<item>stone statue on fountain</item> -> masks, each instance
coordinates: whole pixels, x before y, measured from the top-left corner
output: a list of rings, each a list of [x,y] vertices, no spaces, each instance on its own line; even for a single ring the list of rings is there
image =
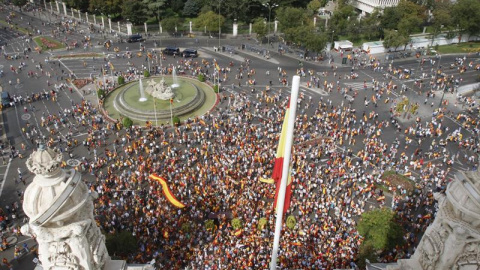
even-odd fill
[[[148,83],[148,87],[144,90],[153,97],[158,99],[165,100],[169,100],[174,97],[175,97],[175,95],[171,87],[166,84],[164,79],[163,77],[159,83],[158,83],[153,79],[151,79]]]

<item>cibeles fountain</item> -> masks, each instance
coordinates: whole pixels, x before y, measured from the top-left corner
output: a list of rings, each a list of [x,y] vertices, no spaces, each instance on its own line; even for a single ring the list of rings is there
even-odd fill
[[[105,236],[101,234],[93,215],[94,207],[93,200],[97,198],[97,193],[88,189],[87,185],[82,180],[81,174],[73,169],[63,169],[59,166],[63,160],[63,154],[58,150],[44,147],[42,144],[38,149],[31,154],[26,163],[28,170],[34,174],[33,182],[25,189],[23,209],[30,221],[21,227],[21,233],[34,237],[38,243],[38,252],[40,264],[36,269],[61,270],[114,270],[133,269],[123,261],[111,260],[105,245]],[[135,266],[135,269],[154,269],[147,264],[146,266]]]
[[[188,118],[202,115],[209,111],[216,104],[217,96],[210,85],[200,82],[197,78],[193,78],[182,76],[177,76],[177,70],[173,67],[170,75],[165,75],[150,77],[144,77],[136,81],[131,82],[118,88],[107,96],[104,103],[104,108],[110,118],[115,119],[119,119],[123,117],[127,117],[141,124],[147,121],[152,122],[161,121],[166,122],[170,122],[173,116]]]

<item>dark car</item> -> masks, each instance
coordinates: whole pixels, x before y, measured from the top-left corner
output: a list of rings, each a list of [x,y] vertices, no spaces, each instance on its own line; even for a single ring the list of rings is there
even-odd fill
[[[185,49],[182,54],[183,54],[184,57],[191,57],[193,58],[198,57],[198,53],[197,50],[191,49]]]
[[[145,40],[142,36],[143,35],[135,34],[133,35],[131,35],[127,37],[127,42],[131,43],[134,42],[141,42]]]
[[[169,55],[180,55],[180,51],[179,48],[175,47],[168,47],[163,50],[163,52],[164,54]]]
[[[12,101],[12,100],[8,92],[4,91],[2,92],[1,93],[1,101],[2,107],[7,108],[5,107],[9,107]]]

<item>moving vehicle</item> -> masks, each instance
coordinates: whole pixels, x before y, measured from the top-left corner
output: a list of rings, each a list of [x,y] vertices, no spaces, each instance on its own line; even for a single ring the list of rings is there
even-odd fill
[[[137,34],[133,34],[135,35],[130,35],[127,37],[127,41],[128,43],[137,42],[141,42],[145,40],[142,36],[143,35]]]
[[[163,51],[164,54],[169,55],[179,55],[180,53],[180,51],[178,47],[166,47]]]
[[[184,57],[191,57],[193,58],[198,57],[198,53],[197,50],[193,49],[185,49],[182,54],[183,54]]]

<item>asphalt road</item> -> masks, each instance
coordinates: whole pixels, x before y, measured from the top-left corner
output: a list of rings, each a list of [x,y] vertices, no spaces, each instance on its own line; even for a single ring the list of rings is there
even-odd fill
[[[380,102],[377,107],[363,105],[372,95],[372,80],[387,82],[385,72],[389,65],[398,68],[414,70],[414,77],[422,69],[428,73],[432,66],[443,67],[443,72],[463,79],[459,86],[473,83],[480,72],[471,69],[460,75],[458,70],[448,68],[458,55],[443,55],[434,65],[427,63],[422,65],[419,58],[397,59],[392,62],[384,60],[384,56],[378,56],[382,61],[383,71],[375,72],[370,69],[355,69],[353,72],[358,74],[357,79],[343,79],[352,72],[351,67],[339,65],[341,61],[337,52],[330,52],[334,63],[306,61],[291,54],[280,55],[270,46],[270,59],[254,52],[239,49],[243,43],[255,44],[255,41],[242,38],[220,40],[221,45],[229,45],[238,49],[234,53],[214,51],[213,46],[218,46],[218,39],[172,38],[159,37],[149,38],[145,43],[118,43],[115,38],[98,32],[90,33],[85,25],[79,25],[77,31],[70,34],[60,32],[58,38],[68,44],[82,40],[87,34],[92,37],[92,48],[38,53],[33,51],[24,55],[24,51],[29,47],[33,49],[35,44],[25,41],[26,37],[19,35],[8,29],[0,29],[0,38],[7,43],[4,52],[9,56],[18,55],[20,59],[8,60],[3,57],[0,61],[0,67],[4,74],[0,79],[2,87],[13,96],[22,96],[24,100],[35,94],[41,94],[52,90],[54,86],[64,83],[69,73],[74,73],[77,78],[88,78],[92,76],[99,76],[101,67],[110,61],[117,71],[124,71],[133,65],[139,67],[146,65],[145,56],[128,59],[121,56],[126,51],[137,52],[143,44],[147,50],[160,49],[169,46],[198,49],[200,55],[197,60],[205,59],[211,62],[215,59],[221,67],[227,67],[232,63],[235,70],[248,59],[255,70],[256,85],[245,85],[246,75],[243,80],[235,80],[233,71],[228,80],[222,83],[227,93],[234,95],[241,94],[253,99],[256,94],[272,82],[271,94],[281,92],[284,97],[289,93],[290,87],[281,85],[278,80],[278,67],[286,71],[288,82],[302,66],[305,71],[312,70],[324,80],[335,84],[340,75],[339,86],[359,92],[351,106],[357,111],[357,115],[367,114],[374,110],[378,115],[378,121],[390,121],[389,112],[391,105]],[[0,187],[0,202],[3,207],[19,201],[19,193],[26,189],[22,182],[16,183],[19,168],[28,185],[33,177],[27,170],[25,164],[26,159],[15,158],[9,159],[9,147],[14,147],[26,158],[36,146],[21,129],[28,125],[31,131],[33,126],[40,136],[48,137],[48,132],[41,124],[42,118],[54,114],[58,115],[80,102],[84,97],[81,91],[60,90],[55,101],[43,99],[27,104],[16,103],[13,107],[3,110],[4,128],[7,138],[3,155],[6,159],[6,164],[0,165],[0,173],[3,177]],[[420,103],[419,116],[426,120],[432,117],[433,110],[437,108],[441,97],[439,93],[424,106],[425,94],[428,88],[419,89],[415,84],[415,79],[396,79],[392,82],[399,87],[391,93],[395,97],[407,96],[411,101]],[[19,26],[50,34],[61,27],[56,24],[61,18],[47,13],[35,14],[29,13],[16,15],[13,21]],[[336,91],[328,92],[322,87],[307,87],[308,74],[301,81],[301,93],[314,103],[320,100],[331,101],[333,106],[348,103],[343,94]],[[64,139],[69,132],[80,142],[85,138],[89,127],[79,125],[72,121],[71,128],[59,126],[59,134],[55,136],[55,140]],[[98,57],[52,60],[54,56],[80,53],[93,52],[103,54],[104,58]],[[381,140],[390,144],[396,139],[402,140],[407,135],[386,128]],[[33,269],[32,254],[27,257],[12,261],[16,269]],[[461,112],[462,106],[454,106],[456,101],[454,94],[447,94],[445,98],[450,101],[447,109],[453,113]],[[101,44],[108,39],[114,40],[114,46],[121,50],[118,58],[114,52],[106,50]],[[458,170],[468,170],[471,166],[459,159],[452,167],[450,177]],[[461,124],[454,119],[446,117],[442,124],[452,130],[460,128]],[[414,141],[414,146],[406,150],[409,157],[418,146],[428,152],[429,138],[420,145]],[[83,147],[73,149],[74,159],[80,159],[89,155]],[[162,65],[176,64],[182,58],[167,56]],[[401,119],[400,124],[403,128],[414,124],[415,118]],[[11,260],[13,256],[13,247],[0,253],[0,256]],[[22,62],[26,64],[18,74],[11,72],[9,66],[18,67]],[[477,55],[466,55],[468,62],[480,63]],[[462,127],[461,132],[465,138],[476,135]],[[446,150],[452,154],[460,151],[450,144]],[[32,247],[34,242],[21,235],[19,241],[25,241]],[[23,214],[9,226],[23,223]],[[353,147],[354,154],[362,149],[363,145],[359,144]],[[0,18],[5,17],[9,11],[5,9],[0,12]],[[28,70],[38,74],[38,78],[28,76]],[[333,76],[332,65],[337,66],[337,77]],[[400,93],[401,85],[406,85],[408,91]],[[460,156],[473,154],[462,149]],[[310,114],[314,112],[310,110],[297,112],[301,114]],[[239,83],[241,87],[230,87]],[[338,146],[340,151],[345,150],[342,146]],[[328,72],[328,76],[323,76],[323,72]],[[85,173],[87,179],[93,177]],[[363,88],[367,82],[367,91]],[[436,105],[430,107],[431,101]],[[222,108],[227,104],[220,104]],[[3,265],[0,269],[6,269]]]

